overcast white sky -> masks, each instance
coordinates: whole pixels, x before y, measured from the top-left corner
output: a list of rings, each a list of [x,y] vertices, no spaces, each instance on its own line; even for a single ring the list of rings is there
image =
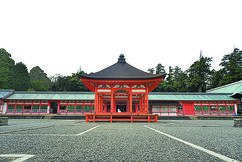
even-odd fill
[[[168,69],[169,66],[178,66],[185,70],[195,61],[199,58],[200,50],[202,50],[204,56],[213,57],[212,68],[219,69],[219,63],[224,55],[232,52],[234,47],[236,47],[242,50],[242,0],[129,0],[23,0],[0,0],[0,48],[4,48],[12,54],[12,58],[17,62],[22,62],[26,64],[29,70],[33,67],[38,65],[50,76],[55,74],[68,75],[77,72],[80,66],[86,72],[96,72],[110,65],[116,63],[120,54],[124,53],[128,63],[144,71],[161,63]]]

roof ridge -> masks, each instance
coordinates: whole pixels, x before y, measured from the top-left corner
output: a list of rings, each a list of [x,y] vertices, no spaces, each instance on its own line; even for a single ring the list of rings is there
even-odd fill
[[[15,91],[16,94],[93,94],[93,92],[79,91]]]
[[[0,89],[0,93],[1,91],[8,92],[14,92],[16,90],[12,89]]]

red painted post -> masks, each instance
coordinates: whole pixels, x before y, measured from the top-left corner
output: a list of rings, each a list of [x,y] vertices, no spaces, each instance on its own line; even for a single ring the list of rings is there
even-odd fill
[[[140,112],[143,113],[143,105],[142,98],[141,96],[140,103]]]
[[[103,97],[99,97],[101,98],[101,112],[103,113],[104,112],[103,107]]]
[[[42,105],[42,101],[40,101],[39,110],[38,115],[40,115],[41,105]],[[59,111],[59,102],[58,104],[58,108],[57,115]]]
[[[17,101],[15,101],[15,104],[14,115],[16,112]]]
[[[83,111],[82,112],[84,116],[84,111],[85,101],[83,101]]]
[[[69,101],[67,101],[66,114],[67,115],[69,103]]]
[[[148,90],[147,88],[146,95],[146,108],[148,115],[149,113],[149,108],[148,95]]]
[[[98,94],[97,95],[97,113],[100,113],[100,98]]]
[[[202,102],[200,103],[202,114],[203,116],[203,106]],[[194,107],[194,109],[195,109],[195,108]]]
[[[211,116],[211,112],[210,101],[209,103],[209,110]]]
[[[112,87],[111,92],[111,113],[115,112],[114,111],[114,93],[113,95],[114,92]]]
[[[107,113],[107,104],[105,102],[105,113]]]
[[[138,112],[138,104],[135,104],[135,108],[137,114]]]
[[[217,108],[218,116],[220,114],[219,111],[219,106],[217,101]]]
[[[157,117],[159,116],[155,115],[155,123],[157,123]]]
[[[129,97],[130,105],[129,104],[130,107],[130,113],[132,113],[132,90],[130,90],[130,99]]]
[[[78,101],[75,101],[75,105],[74,114],[76,114],[76,102]]]
[[[98,113],[98,108],[97,104],[98,100],[97,102],[98,99],[97,94],[97,89],[95,87],[95,113]]]
[[[227,110],[227,102],[225,102],[226,114],[227,115],[228,115]]]
[[[238,110],[238,104],[234,103],[233,104],[234,110],[234,114],[238,115],[236,113],[236,106]]]
[[[22,114],[24,114],[24,110],[25,102],[24,100],[23,103]]]

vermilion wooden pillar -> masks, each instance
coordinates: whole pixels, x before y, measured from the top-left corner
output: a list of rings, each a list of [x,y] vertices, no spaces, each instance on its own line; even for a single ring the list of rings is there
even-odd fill
[[[130,113],[132,113],[132,90],[130,90],[130,95],[129,99],[130,105],[129,104],[130,109]]]
[[[111,113],[114,113],[114,92],[112,87],[111,92]]]
[[[100,104],[101,113],[103,113],[103,97],[101,97],[101,106]]]
[[[95,87],[95,113],[98,113],[98,95],[97,97],[98,93],[97,95],[97,89]]]
[[[101,113],[100,104],[101,106],[101,98],[102,97],[98,96],[98,112]]]
[[[146,92],[146,113],[148,113],[148,92]]]

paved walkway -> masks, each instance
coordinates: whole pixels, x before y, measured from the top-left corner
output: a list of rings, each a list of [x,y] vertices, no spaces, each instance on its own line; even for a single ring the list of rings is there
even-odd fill
[[[242,129],[233,127],[233,120],[228,120],[219,121],[213,120],[194,120],[186,121],[182,120],[172,121],[160,121],[156,123],[87,123],[77,120],[48,120],[30,119],[16,120],[9,120],[9,126],[0,126],[0,161],[15,161],[13,160],[23,161],[107,161],[170,161],[240,161],[241,155],[240,150]]]

